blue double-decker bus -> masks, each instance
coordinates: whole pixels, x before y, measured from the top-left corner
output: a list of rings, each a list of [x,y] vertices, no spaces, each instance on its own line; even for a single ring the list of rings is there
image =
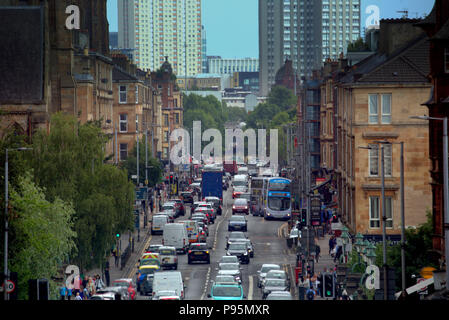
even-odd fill
[[[291,218],[291,180],[285,178],[277,177],[271,177],[266,180],[264,187],[265,198],[264,204],[265,208],[264,213],[264,219],[285,219],[287,220]]]

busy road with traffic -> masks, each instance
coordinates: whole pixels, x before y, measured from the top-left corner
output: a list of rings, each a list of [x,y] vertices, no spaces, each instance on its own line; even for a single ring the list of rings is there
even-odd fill
[[[255,300],[275,298],[275,294],[267,295],[273,291],[278,292],[279,299],[294,299],[296,295],[292,268],[295,264],[296,254],[286,246],[283,233],[287,227],[286,220],[272,220],[258,215],[254,201],[250,203],[244,194],[251,195],[251,178],[247,177],[247,185],[237,183],[234,177],[223,175],[223,188],[222,199],[217,197],[201,195],[202,190],[194,185],[187,188],[180,198],[176,196],[166,200],[161,207],[161,211],[152,217],[151,235],[146,243],[144,251],[129,277],[133,279],[137,300],[154,299],[218,300],[237,300],[242,299]],[[270,272],[266,281],[262,277],[271,269],[280,270]],[[167,281],[168,277],[173,278],[173,274],[177,274],[178,278]],[[199,176],[195,181],[201,186],[202,182]],[[198,202],[200,196],[204,196],[204,201]],[[158,281],[161,276],[164,281]]]

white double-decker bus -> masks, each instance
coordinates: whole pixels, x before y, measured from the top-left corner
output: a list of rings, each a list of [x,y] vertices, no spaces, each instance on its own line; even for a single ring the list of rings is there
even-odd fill
[[[277,177],[273,177],[269,178],[266,178],[264,182],[264,219],[283,219],[287,220],[291,218],[291,180],[285,178]]]

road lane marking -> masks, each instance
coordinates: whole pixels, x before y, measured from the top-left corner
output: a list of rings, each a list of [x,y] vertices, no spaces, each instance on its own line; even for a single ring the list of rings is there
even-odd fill
[[[251,274],[249,277],[248,295],[248,300],[253,300],[253,277]]]
[[[146,249],[149,245],[152,239],[152,235],[151,234],[147,241],[143,247],[140,251],[140,255],[139,253],[138,258],[139,260],[140,258],[143,254]],[[128,278],[132,278],[135,273],[135,272],[132,268],[129,274],[128,273]],[[138,268],[137,262],[136,264],[137,268]]]

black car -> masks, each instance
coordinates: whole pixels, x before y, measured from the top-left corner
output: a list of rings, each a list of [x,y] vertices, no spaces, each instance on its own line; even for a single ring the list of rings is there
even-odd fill
[[[193,205],[194,200],[193,193],[189,191],[185,191],[187,192],[181,192],[181,197],[184,203],[189,203]]]
[[[233,231],[231,232],[230,232],[226,239],[227,240],[226,245],[226,250],[227,250],[230,244],[234,242],[239,242],[246,241],[247,237],[246,236],[243,232],[239,231]]]
[[[247,243],[243,242],[232,242],[228,247],[227,251],[227,255],[230,255],[237,256],[241,263],[248,264],[249,264],[250,260],[250,255],[249,255]]]
[[[228,231],[247,231],[247,221],[244,216],[231,216],[231,217],[228,221]]]
[[[188,264],[190,264],[193,262],[201,261],[205,262],[204,261],[208,264],[210,264],[210,252],[208,247],[206,243],[191,243],[188,252]]]

